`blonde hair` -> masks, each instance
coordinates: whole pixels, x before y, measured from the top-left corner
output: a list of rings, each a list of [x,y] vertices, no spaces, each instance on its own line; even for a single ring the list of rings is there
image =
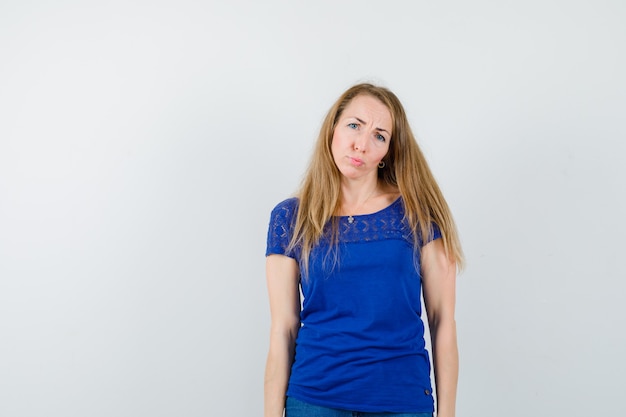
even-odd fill
[[[433,233],[431,223],[435,223],[440,229],[445,251],[448,257],[455,262],[459,270],[463,268],[463,253],[455,224],[447,203],[410,128],[403,106],[395,94],[386,88],[366,83],[354,85],[344,92],[329,110],[322,124],[312,157],[298,193],[299,205],[293,235],[289,245],[290,250],[300,245],[302,263],[305,269],[304,274],[307,275],[309,259],[312,248],[318,243],[324,232],[325,225],[330,221],[334,224],[331,243],[336,244],[338,236],[335,214],[339,208],[341,175],[333,159],[331,144],[336,124],[342,113],[354,98],[361,95],[369,95],[381,101],[390,111],[393,124],[389,150],[383,160],[386,166],[378,172],[379,180],[399,190],[403,200],[406,221],[413,232],[414,245],[417,251],[421,251],[420,236],[425,243],[432,239]]]

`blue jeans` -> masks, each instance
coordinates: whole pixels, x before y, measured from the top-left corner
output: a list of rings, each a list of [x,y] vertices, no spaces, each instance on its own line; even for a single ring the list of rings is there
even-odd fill
[[[433,413],[379,413],[361,412],[328,408],[309,404],[287,396],[286,405],[285,417],[432,417]]]

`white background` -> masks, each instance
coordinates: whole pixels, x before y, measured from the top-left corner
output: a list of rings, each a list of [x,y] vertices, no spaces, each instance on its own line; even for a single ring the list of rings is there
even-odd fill
[[[344,89],[359,81],[371,81],[392,88],[403,102],[413,127],[456,217],[468,260],[467,271],[459,278],[457,316],[461,359],[457,415],[483,417],[625,415],[623,393],[626,370],[624,241],[626,126],[626,4],[622,1],[272,1],[81,1],[3,0],[0,4],[0,415],[4,417],[60,416],[260,416],[269,320],[264,273],[265,238],[270,209],[297,189],[325,112]]]

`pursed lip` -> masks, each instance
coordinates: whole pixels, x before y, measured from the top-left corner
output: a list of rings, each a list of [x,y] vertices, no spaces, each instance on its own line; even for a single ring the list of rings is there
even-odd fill
[[[364,161],[359,158],[348,156],[348,158],[351,164],[358,167],[364,164]]]

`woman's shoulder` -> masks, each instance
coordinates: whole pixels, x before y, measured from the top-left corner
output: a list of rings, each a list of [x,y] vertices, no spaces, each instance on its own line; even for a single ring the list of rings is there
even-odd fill
[[[296,210],[299,204],[299,199],[296,197],[290,197],[281,201],[277,204],[275,206],[272,211],[281,210]]]
[[[289,221],[294,218],[297,212],[299,203],[299,199],[296,197],[292,197],[285,199],[275,205],[271,212],[272,219],[281,219]]]

